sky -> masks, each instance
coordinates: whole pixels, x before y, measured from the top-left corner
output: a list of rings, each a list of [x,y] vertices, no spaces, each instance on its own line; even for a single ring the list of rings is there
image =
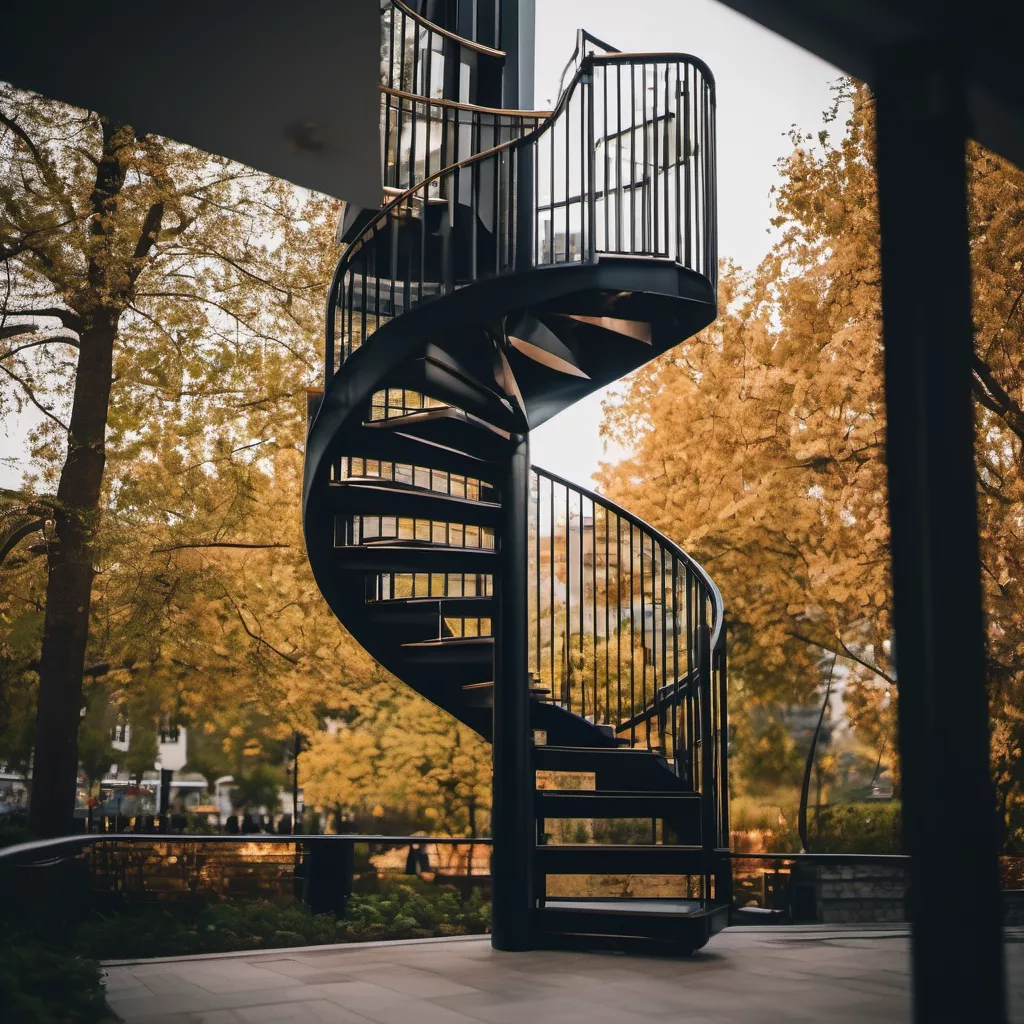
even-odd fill
[[[559,76],[573,50],[577,28],[583,28],[621,50],[638,52],[661,51],[692,53],[707,62],[716,77],[717,99],[719,255],[753,269],[770,247],[771,186],[778,180],[775,163],[791,149],[787,134],[793,125],[816,132],[831,101],[830,86],[841,73],[835,68],[714,0],[575,0],[537,0],[535,106],[545,110],[554,104]],[[532,461],[586,487],[602,461],[615,461],[626,453],[605,447],[599,435],[602,402],[608,395],[604,388],[560,414],[531,434]],[[6,464],[0,457],[0,486],[17,486],[21,480],[16,457],[24,450],[28,419],[13,417],[0,426],[0,454],[15,458]]]
[[[713,0],[570,0],[537,0],[535,105],[547,109],[556,97],[558,78],[575,45],[576,29],[583,28],[623,52],[674,51],[691,53],[705,60],[716,77],[717,101],[719,255],[752,269],[770,248],[771,186],[778,181],[775,163],[792,149],[787,135],[793,124],[805,131],[815,131],[822,125],[822,112],[831,105],[830,85],[842,74],[838,69]],[[586,486],[601,461],[617,461],[624,453],[605,449],[598,433],[605,388],[573,406],[531,433],[532,462]]]

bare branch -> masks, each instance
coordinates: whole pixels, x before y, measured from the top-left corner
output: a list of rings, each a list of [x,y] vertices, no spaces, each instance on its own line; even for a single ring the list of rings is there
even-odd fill
[[[184,543],[150,549],[152,554],[164,553],[178,550],[212,548],[257,549],[278,549],[289,548],[290,544],[280,543],[220,542],[206,542]]]
[[[64,423],[49,409],[42,405],[36,397],[32,385],[0,362],[0,370],[22,387],[31,403],[42,413],[66,433],[70,431],[70,427]]]
[[[265,646],[271,651],[293,666],[299,665],[301,660],[281,651],[264,638],[251,630],[246,621],[242,611],[237,604],[229,594],[225,592],[225,596],[234,609],[245,631],[252,639]]]

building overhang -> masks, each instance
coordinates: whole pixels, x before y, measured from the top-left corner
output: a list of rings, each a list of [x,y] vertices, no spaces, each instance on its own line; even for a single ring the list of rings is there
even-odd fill
[[[0,37],[0,80],[132,124],[140,133],[153,132],[241,162],[295,184],[366,206],[378,207],[381,193],[378,90],[381,34],[379,0],[296,0],[286,5],[263,0],[223,4],[184,0],[172,5],[145,3],[108,8],[75,0],[8,4]]]

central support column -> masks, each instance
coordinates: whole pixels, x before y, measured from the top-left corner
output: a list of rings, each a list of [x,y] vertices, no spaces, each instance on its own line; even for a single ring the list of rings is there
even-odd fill
[[[532,742],[529,717],[527,568],[528,560],[528,517],[530,481],[529,445],[527,435],[512,435],[514,447],[501,490],[502,506],[499,536],[499,565],[496,587],[493,718],[492,895],[492,944],[495,949],[511,951],[530,949],[530,922],[533,904],[533,867],[535,822],[533,808],[535,784],[531,750]]]

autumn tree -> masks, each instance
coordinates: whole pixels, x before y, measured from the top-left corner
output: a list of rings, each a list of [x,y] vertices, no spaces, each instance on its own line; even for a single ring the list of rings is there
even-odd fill
[[[196,471],[218,477],[241,453],[295,446],[301,423],[301,392],[315,373],[319,310],[333,257],[330,240],[337,205],[243,167],[97,116],[3,86],[0,90],[0,208],[0,378],[0,415],[35,423],[30,433],[35,469],[25,488],[50,507],[55,530],[48,546],[39,657],[32,827],[41,836],[66,830],[74,798],[82,682],[96,582],[104,557],[121,557],[107,530],[108,516],[122,531],[189,530],[194,508],[141,498],[140,471],[177,451],[183,460],[175,467],[197,498]],[[229,546],[244,496],[204,509],[217,530],[189,540]],[[245,635],[260,633],[243,611],[235,615]],[[238,476],[257,471],[254,461],[242,461]],[[248,543],[278,542],[276,535]],[[190,479],[186,460],[197,461]]]
[[[301,759],[301,777],[306,804],[367,814],[377,805],[412,819],[418,826],[452,835],[476,836],[488,832],[490,805],[490,753],[488,745],[473,731],[384,673],[380,673],[374,685],[365,691],[346,719],[335,720],[330,731],[316,734]]]
[[[723,267],[718,322],[638,372],[606,407],[604,431],[634,454],[602,472],[602,486],[690,550],[713,573],[723,590],[731,621],[733,700],[741,714],[752,704],[807,703],[822,685],[822,651],[841,659],[845,708],[862,736],[892,763],[895,677],[892,656],[877,208],[874,168],[874,106],[866,88],[842,82],[829,123],[844,109],[849,114],[839,138],[794,134],[794,152],[779,164],[781,181],[775,193],[777,242],[754,273]],[[1004,812],[1011,823],[1022,798],[1020,704],[1024,646],[1019,588],[1024,557],[1020,524],[1024,429],[1022,406],[1024,218],[1024,173],[974,145],[968,155],[975,299],[978,480],[994,723],[993,754]]]

